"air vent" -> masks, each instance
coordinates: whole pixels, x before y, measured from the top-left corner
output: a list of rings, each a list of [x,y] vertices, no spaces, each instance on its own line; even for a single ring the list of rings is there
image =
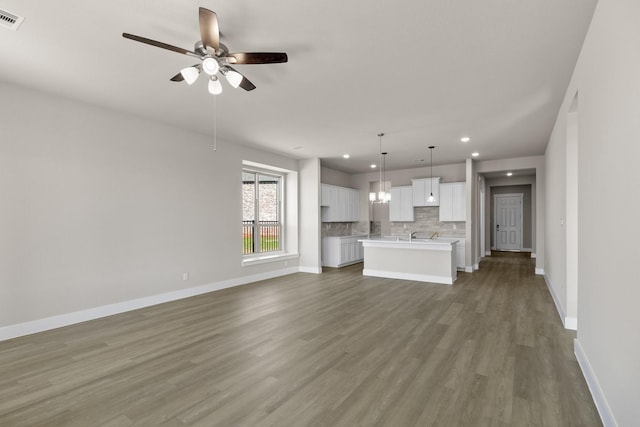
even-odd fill
[[[15,31],[17,30],[24,20],[24,17],[19,16],[0,9],[0,27],[2,27]]]

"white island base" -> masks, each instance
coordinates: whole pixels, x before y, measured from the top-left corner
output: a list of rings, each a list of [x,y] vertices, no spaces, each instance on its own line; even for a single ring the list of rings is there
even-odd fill
[[[457,277],[456,256],[456,239],[443,239],[402,241],[379,239],[362,239],[364,250],[364,264],[363,275],[370,276],[446,284],[453,284]]]

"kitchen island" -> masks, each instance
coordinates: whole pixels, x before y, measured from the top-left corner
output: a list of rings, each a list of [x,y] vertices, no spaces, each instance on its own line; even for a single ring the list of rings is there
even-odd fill
[[[453,284],[457,277],[456,256],[456,238],[417,239],[406,240],[383,238],[361,239],[364,250],[364,264],[363,275],[388,278],[447,284]]]

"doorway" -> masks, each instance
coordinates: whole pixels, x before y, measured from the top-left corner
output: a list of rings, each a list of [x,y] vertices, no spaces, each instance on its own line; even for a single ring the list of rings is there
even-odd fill
[[[495,238],[496,250],[501,251],[522,251],[523,210],[523,194],[494,194],[495,218],[494,217],[495,231]]]
[[[564,323],[567,329],[577,330],[578,304],[578,258],[579,254],[578,217],[579,195],[578,162],[579,139],[578,126],[578,93],[576,93],[567,115],[566,163],[566,221],[561,221],[561,227],[565,225],[566,241],[566,279],[567,299]]]

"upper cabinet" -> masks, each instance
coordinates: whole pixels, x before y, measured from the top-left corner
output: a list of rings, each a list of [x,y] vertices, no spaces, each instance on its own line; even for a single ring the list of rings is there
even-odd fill
[[[440,177],[413,179],[412,178],[413,206],[440,206]],[[434,202],[429,202],[428,198],[432,192],[434,198]]]
[[[440,184],[440,202],[439,219],[441,222],[448,221],[466,221],[466,182],[454,182],[452,183],[444,183]]]
[[[393,222],[413,222],[414,218],[413,195],[412,186],[398,186],[391,188],[391,199],[389,203],[389,220]]]
[[[359,190],[326,184],[321,184],[321,190],[322,222],[355,222],[359,221]]]

